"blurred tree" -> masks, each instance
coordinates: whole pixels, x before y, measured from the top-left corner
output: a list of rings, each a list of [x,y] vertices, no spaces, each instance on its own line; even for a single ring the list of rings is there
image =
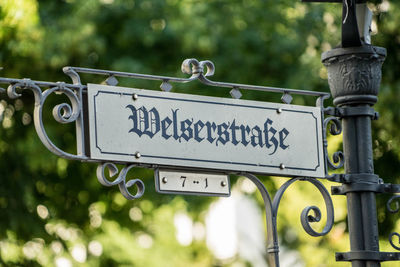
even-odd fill
[[[320,54],[339,43],[340,35],[340,5],[306,4],[291,0],[270,1],[254,0],[209,1],[145,0],[1,0],[0,5],[0,64],[2,77],[28,77],[39,80],[67,81],[60,68],[67,65],[135,72],[180,76],[179,67],[184,58],[211,59],[216,65],[215,80],[324,91],[328,91],[326,72],[320,61]],[[175,238],[174,217],[177,211],[190,215],[194,221],[204,222],[204,212],[213,198],[169,196],[156,194],[153,185],[152,171],[140,169],[134,174],[144,178],[147,190],[143,198],[136,201],[126,201],[115,188],[102,188],[95,176],[95,165],[64,160],[53,155],[44,148],[37,137],[32,124],[33,96],[24,92],[23,97],[14,101],[1,94],[0,111],[1,122],[0,139],[0,264],[7,266],[224,266],[232,266],[245,261],[238,259],[220,263],[208,250],[204,241],[194,241],[188,246],[181,245]],[[400,15],[396,11],[400,6],[399,2],[385,0],[371,5],[376,15],[374,21],[374,44],[388,48],[388,57],[384,63],[382,88],[376,109],[381,112],[381,119],[373,124],[375,171],[387,182],[400,183],[400,139],[396,138],[400,123],[399,94],[400,77],[396,74],[400,56]],[[336,266],[333,251],[347,251],[347,245],[345,197],[334,197],[337,224],[326,238],[313,238],[306,235],[295,221],[308,200],[315,206],[315,189],[299,184],[283,200],[278,219],[282,245],[299,251],[306,266]],[[45,116],[46,126],[52,140],[72,153],[75,148],[74,126],[52,123],[50,108]],[[215,90],[196,83],[188,85],[175,85],[176,92],[222,96],[228,96],[228,89]],[[398,224],[397,216],[388,216],[384,209],[385,196],[379,199],[379,218],[383,237]],[[244,98],[265,101],[278,101],[280,96],[255,92],[244,92]],[[122,80],[121,85],[158,89],[159,84]],[[264,177],[264,181],[273,192],[285,179]],[[295,97],[294,104],[312,104],[314,100]],[[65,99],[55,96],[48,105],[52,107]],[[333,148],[340,147],[340,139],[332,139]],[[92,77],[84,77],[86,82],[101,82]],[[386,242],[382,242],[382,249],[390,250]],[[261,197],[255,194],[257,200],[261,207]]]

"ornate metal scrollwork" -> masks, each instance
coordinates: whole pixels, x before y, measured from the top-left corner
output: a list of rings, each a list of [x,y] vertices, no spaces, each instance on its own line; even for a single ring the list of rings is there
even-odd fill
[[[313,178],[297,177],[291,179],[286,182],[279,188],[272,201],[270,195],[262,182],[254,175],[246,173],[243,175],[250,179],[256,186],[259,190],[263,198],[265,207],[267,228],[268,259],[271,266],[279,266],[279,246],[277,230],[277,215],[280,202],[285,192],[290,185],[297,181],[306,181],[311,183],[319,190],[323,197],[325,202],[327,217],[326,224],[321,232],[315,231],[309,223],[318,222],[321,220],[321,212],[319,208],[315,206],[308,206],[302,210],[300,218],[303,229],[310,235],[316,237],[325,235],[329,233],[333,226],[334,220],[334,210],[332,200],[328,191],[323,184],[316,179]],[[314,215],[309,214],[312,211]]]
[[[396,235],[397,239],[398,237],[397,242],[398,243],[400,244],[400,234],[396,232],[392,232],[389,236],[389,242],[394,249],[399,250],[400,250],[400,246],[394,244],[393,240]]]
[[[124,196],[126,198],[130,200],[139,198],[143,195],[145,190],[145,186],[141,179],[134,179],[127,181],[126,180],[128,172],[136,165],[128,165],[122,168],[122,170],[118,173],[118,169],[115,164],[111,163],[103,163],[98,166],[97,171],[97,176],[98,180],[102,185],[110,187],[111,186],[118,185],[120,191]],[[105,169],[109,169],[109,177],[113,177],[117,174],[119,174],[116,179],[112,181],[109,181],[105,174]],[[127,189],[135,185],[136,187],[137,191],[134,195]]]
[[[49,96],[53,93],[61,93],[67,96],[71,104],[65,103],[57,105],[53,108],[53,116],[56,121],[64,124],[74,122],[78,119],[81,114],[82,108],[82,104],[75,91],[76,90],[75,86],[69,85],[62,82],[56,83],[51,83],[50,88],[42,92],[42,91],[39,85],[29,79],[22,79],[10,84],[7,90],[8,98],[14,99],[19,98],[22,94],[17,92],[17,88],[24,90],[28,89],[32,91],[35,99],[34,112],[34,123],[37,134],[42,142],[50,151],[59,156],[69,159],[78,159],[82,160],[87,158],[84,156],[76,155],[65,152],[58,147],[51,141],[46,132],[43,122],[43,110],[44,104]]]
[[[394,195],[387,201],[386,206],[387,210],[392,213],[396,213],[400,211],[400,195]],[[400,245],[400,234],[396,232],[392,232],[389,236],[389,242],[394,249],[399,250],[400,250],[400,246],[394,244],[394,240],[393,242],[394,237],[396,237],[398,238],[397,243],[399,243]],[[394,202],[395,207],[393,209],[392,206]]]
[[[400,246],[395,245],[393,241],[394,236],[396,236],[398,238],[397,242],[400,243],[400,234],[396,232],[392,232],[389,236],[389,242],[394,249],[399,250],[400,250]]]
[[[332,229],[334,221],[334,212],[332,200],[329,193],[322,183],[317,180],[312,178],[297,177],[289,180],[282,185],[277,192],[274,198],[273,207],[277,214],[280,202],[280,201],[284,193],[288,187],[292,184],[297,181],[306,181],[314,185],[320,192],[324,199],[326,208],[327,216],[326,224],[322,231],[320,232],[315,231],[311,226],[310,223],[317,222],[321,221],[321,212],[319,208],[315,206],[308,206],[304,208],[301,214],[301,223],[305,231],[310,235],[315,237],[320,236],[326,235]],[[314,215],[309,214],[313,210]]]
[[[388,211],[392,213],[396,213],[399,212],[400,208],[400,195],[393,195],[388,201],[386,205]],[[396,207],[393,209],[392,210],[392,205],[394,202]]]
[[[324,152],[327,165],[330,169],[334,170],[342,168],[344,164],[344,155],[342,151],[338,151],[333,153],[332,157],[332,161],[328,153],[328,148],[327,133],[328,129],[331,135],[337,135],[341,134],[342,130],[342,127],[341,122],[339,118],[334,116],[332,116],[324,119],[323,127],[324,141]],[[329,175],[327,170],[327,178],[332,177],[332,175]]]
[[[81,91],[84,87],[80,85],[73,85],[62,82],[52,83],[40,82],[36,82],[29,79],[25,79],[19,80],[15,79],[10,82],[7,91],[9,98],[14,99],[21,97],[21,93],[17,90],[32,90],[35,99],[34,112],[34,123],[37,134],[44,145],[52,152],[57,155],[68,159],[83,160],[89,159],[83,155],[75,155],[64,151],[55,145],[48,136],[43,123],[43,111],[44,105],[49,96],[54,93],[65,94],[71,103],[62,103],[55,106],[52,111],[52,115],[57,122],[64,124],[76,122],[81,119],[82,113]],[[127,199],[134,199],[139,198],[143,195],[145,188],[143,182],[137,179],[126,181],[127,174],[135,165],[125,166],[114,181],[110,182],[106,177],[104,173],[107,167],[112,178],[118,171],[117,167],[112,163],[105,163],[100,165],[97,171],[97,176],[100,183],[106,186],[118,185],[121,192]],[[76,74],[73,78],[74,82],[81,82],[75,71],[67,69],[68,73]],[[128,189],[135,185],[137,189],[137,194],[132,194]],[[48,89],[42,91],[41,87],[48,87]],[[85,139],[81,135],[79,139]]]
[[[214,63],[208,60],[202,61],[199,62],[197,59],[191,58],[193,59],[185,59],[182,64],[181,67],[181,71],[186,74],[192,75],[191,79],[192,78],[197,78],[204,73],[204,67],[208,68],[207,69],[206,73],[203,75],[206,77],[214,75],[215,69]]]

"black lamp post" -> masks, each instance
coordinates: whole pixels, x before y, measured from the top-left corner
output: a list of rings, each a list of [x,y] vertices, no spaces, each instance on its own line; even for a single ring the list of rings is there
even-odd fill
[[[386,54],[386,49],[367,45],[363,45],[358,47],[338,48],[322,53],[322,61],[328,71],[328,80],[334,103],[342,114],[336,114],[342,118],[343,134],[343,149],[345,161],[344,165],[348,180],[344,185],[340,187],[338,193],[345,194],[347,198],[348,216],[348,222],[351,252],[343,254],[337,254],[337,260],[351,260],[354,266],[380,266],[379,261],[375,261],[379,251],[379,238],[375,197],[378,187],[371,186],[368,190],[362,187],[366,185],[378,185],[383,182],[378,176],[374,174],[371,131],[371,120],[376,118],[376,114],[371,106],[376,103],[381,77],[381,67]]]
[[[369,31],[372,14],[363,0],[302,0],[306,2],[343,2],[342,33],[341,46],[333,49],[322,54],[322,62],[327,67],[329,84],[335,107],[330,114],[341,118],[343,129],[343,146],[345,161],[344,165],[346,174],[336,176],[335,181],[343,184],[332,188],[332,194],[345,195],[347,199],[348,215],[348,226],[351,252],[336,253],[336,261],[351,261],[353,266],[380,266],[381,261],[400,260],[399,253],[379,252],[379,236],[375,194],[386,192],[398,192],[397,186],[386,184],[374,173],[372,148],[371,125],[371,120],[377,119],[377,114],[372,107],[377,101],[377,97],[381,80],[381,67],[386,55],[386,49],[370,45]]]

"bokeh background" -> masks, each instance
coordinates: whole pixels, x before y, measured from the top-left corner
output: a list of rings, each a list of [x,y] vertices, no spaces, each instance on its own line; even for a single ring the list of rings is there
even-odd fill
[[[65,65],[184,77],[179,67],[185,58],[210,59],[216,64],[214,80],[329,92],[327,74],[320,61],[320,54],[338,45],[340,38],[341,4],[305,4],[295,0],[264,1],[260,0],[227,0],[221,1],[177,0],[0,0],[0,77],[71,82],[61,70]],[[95,173],[97,164],[69,161],[58,157],[46,150],[37,136],[32,122],[33,94],[25,91],[21,99],[11,100],[4,93],[0,93],[0,266],[144,266],[233,266],[265,266],[265,220],[261,196],[250,182],[242,177],[232,177],[232,196],[228,198],[162,195],[155,193],[153,170],[136,169],[130,174],[134,178],[142,178],[146,185],[146,192],[140,200],[127,201],[115,187],[107,188],[98,183]],[[383,77],[379,100],[375,107],[382,114],[379,120],[373,122],[375,172],[388,183],[400,183],[400,75],[400,1],[385,0],[368,3],[374,14],[372,44],[388,48],[388,55],[383,67]],[[282,201],[278,216],[282,266],[349,266],[335,261],[334,251],[349,251],[345,197],[334,195],[335,213],[335,226],[327,236],[320,238],[309,237],[301,227],[299,216],[306,205],[318,205],[325,216],[323,199],[310,184],[299,182],[289,188]],[[70,152],[75,152],[74,125],[60,125],[51,118],[51,107],[68,99],[55,95],[49,102],[44,120],[51,139],[59,146]],[[400,231],[400,214],[391,214],[384,209],[389,196],[381,195],[377,199],[382,251],[393,251],[386,239],[392,230]],[[204,86],[197,82],[184,85],[174,85],[173,92],[229,97],[229,89]],[[243,91],[244,99],[278,102],[281,95]],[[120,85],[158,90],[160,83],[120,79]],[[288,178],[260,177],[272,194]],[[329,137],[329,148],[332,153],[341,147],[341,137]],[[315,99],[295,96],[293,104],[314,105]],[[97,76],[82,76],[84,83],[102,82]],[[324,225],[324,219],[314,227],[321,229]],[[396,266],[396,263],[386,263],[382,266]],[[324,182],[328,188],[333,184]]]

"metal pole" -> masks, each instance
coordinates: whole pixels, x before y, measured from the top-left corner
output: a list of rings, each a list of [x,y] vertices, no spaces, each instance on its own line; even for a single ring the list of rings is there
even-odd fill
[[[346,194],[347,198],[348,216],[348,223],[350,239],[351,251],[379,251],[379,245],[377,221],[375,194],[371,192],[350,192]],[[343,146],[345,157],[345,170],[347,174],[353,174],[366,173],[373,174],[372,145],[371,138],[370,117],[366,116],[355,116],[342,119],[343,129]],[[353,266],[380,266],[379,262],[373,262],[367,261],[365,265],[362,261],[353,261]]]
[[[334,103],[338,108],[338,114],[342,118],[343,134],[343,150],[345,158],[345,171],[349,178],[346,187],[346,191],[348,214],[348,225],[350,240],[351,256],[352,267],[380,266],[380,260],[371,260],[367,257],[359,256],[363,253],[379,252],[379,244],[375,192],[360,189],[363,184],[378,184],[380,180],[374,175],[371,130],[371,120],[374,116],[372,105],[376,102],[381,76],[381,66],[386,55],[386,49],[370,46],[363,46],[355,48],[339,48],[325,52],[322,56],[322,60],[328,71],[328,79],[331,91],[334,98]]]

